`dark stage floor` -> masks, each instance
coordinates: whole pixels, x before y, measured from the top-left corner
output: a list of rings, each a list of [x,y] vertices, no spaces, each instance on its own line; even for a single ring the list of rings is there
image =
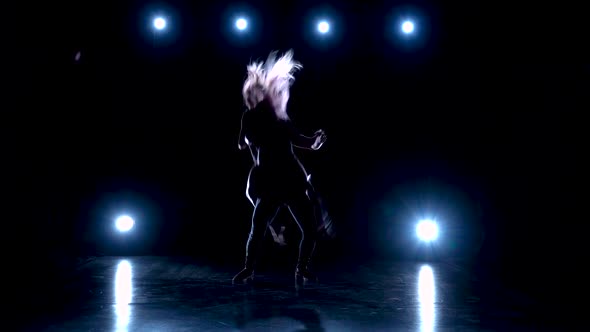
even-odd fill
[[[42,298],[30,299],[36,306],[35,313],[25,314],[29,331],[234,331],[267,330],[290,331],[461,331],[484,330],[497,331],[564,330],[565,326],[542,305],[518,293],[489,282],[482,284],[465,269],[457,265],[442,263],[425,264],[402,262],[387,263],[376,262],[327,271],[319,269],[320,281],[318,285],[296,289],[290,271],[264,269],[253,286],[232,286],[230,280],[234,271],[202,265],[187,258],[139,256],[135,257],[100,257],[83,264],[62,288],[58,285]]]

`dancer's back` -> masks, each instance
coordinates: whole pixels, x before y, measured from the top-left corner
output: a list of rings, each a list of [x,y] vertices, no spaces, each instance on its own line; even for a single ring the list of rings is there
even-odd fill
[[[246,111],[243,118],[242,129],[249,143],[254,161],[248,184],[248,194],[253,203],[258,198],[267,197],[284,201],[305,195],[307,188],[307,174],[293,151],[292,138],[295,133],[294,129],[290,121],[278,119],[271,104],[267,100],[263,100],[254,109]]]
[[[278,119],[274,112],[271,104],[265,99],[257,105],[254,109],[250,110],[245,113],[243,127],[246,137],[250,143],[255,159],[256,166],[273,167],[286,167],[299,164],[293,150],[291,141],[294,134],[294,130],[290,121]]]

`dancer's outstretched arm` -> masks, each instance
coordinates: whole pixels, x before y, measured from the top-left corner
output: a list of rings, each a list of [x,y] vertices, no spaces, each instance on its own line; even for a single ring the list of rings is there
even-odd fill
[[[325,141],[326,141],[327,137],[323,130],[319,130],[314,133],[314,136],[309,137],[298,133],[294,134],[292,138],[292,144],[296,147],[304,149],[317,150],[322,146]]]

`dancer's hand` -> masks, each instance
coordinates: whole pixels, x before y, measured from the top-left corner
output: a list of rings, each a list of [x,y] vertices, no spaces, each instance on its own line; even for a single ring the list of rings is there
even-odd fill
[[[285,226],[281,226],[280,230],[280,234],[279,232],[278,236],[272,225],[269,225],[269,228],[274,241],[281,246],[286,246],[287,244],[284,237]]]
[[[327,136],[324,131],[320,129],[321,130],[316,131],[314,135],[315,139],[315,141],[311,148],[314,150],[317,150],[321,148],[321,147],[327,139]]]

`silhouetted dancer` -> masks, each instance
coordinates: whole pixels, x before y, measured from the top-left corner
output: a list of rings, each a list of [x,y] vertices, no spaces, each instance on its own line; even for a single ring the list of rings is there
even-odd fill
[[[293,60],[293,52],[289,51],[280,58],[276,59],[276,52],[272,52],[265,63],[253,63],[247,66],[248,75],[243,87],[243,97],[247,108],[243,115],[238,145],[240,150],[249,149],[254,163],[248,178],[246,195],[254,206],[251,229],[247,243],[245,265],[244,269],[233,278],[233,282],[248,282],[254,279],[255,260],[259,257],[260,248],[268,227],[272,222],[281,207],[286,206],[296,221],[302,233],[295,276],[298,283],[309,280],[318,280],[309,269],[310,260],[315,248],[318,224],[315,211],[313,189],[308,181],[308,173],[294,153],[293,146],[306,149],[318,150],[326,140],[326,134],[321,130],[316,131],[314,135],[310,137],[300,134],[289,119],[286,108],[289,97],[289,89],[294,80],[293,72],[301,68],[301,64]]]

